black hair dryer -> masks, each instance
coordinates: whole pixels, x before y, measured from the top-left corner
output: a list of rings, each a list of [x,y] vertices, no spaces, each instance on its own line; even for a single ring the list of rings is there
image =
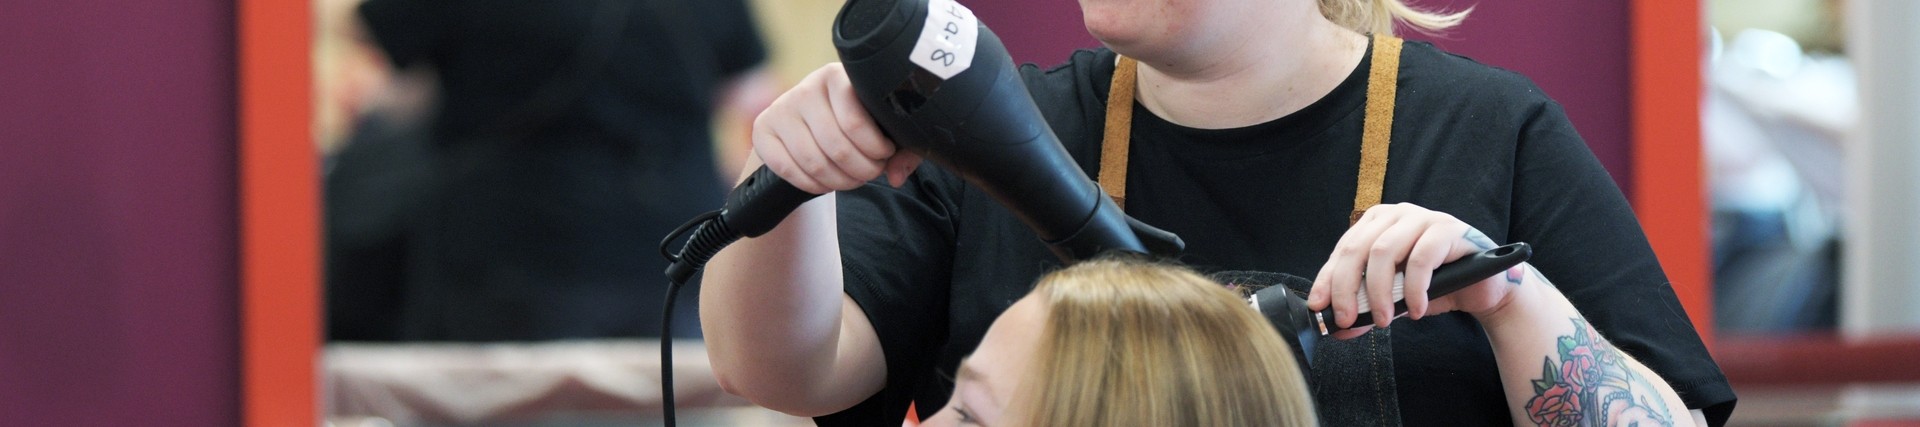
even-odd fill
[[[1000,40],[955,0],[848,0],[836,18],[831,32],[849,79],[865,110],[898,148],[911,151],[955,173],[1002,204],[1036,234],[1064,262],[1089,258],[1105,250],[1119,250],[1166,256],[1177,255],[1185,245],[1176,235],[1146,225],[1125,215],[1068,155],[1038,110]],[[721,210],[701,215],[669,234],[661,244],[662,255],[669,261],[666,311],[670,313],[675,292],[723,248],[741,238],[758,236],[771,230],[795,209],[816,195],[800,191],[763,166],[734,188]],[[666,424],[674,425],[670,340],[662,340],[662,381]],[[670,250],[671,243],[684,235],[688,242],[677,252]],[[672,325],[670,315],[663,322],[663,329]]]
[[[1038,110],[1002,42],[966,8],[952,0],[850,0],[841,10],[834,24],[833,41],[863,106],[895,143],[953,171],[1006,206],[1063,260],[1086,259],[1103,250],[1114,249],[1161,255],[1176,255],[1182,247],[1178,237],[1128,218],[1066,152]]]
[[[952,0],[848,0],[836,17],[832,32],[834,44],[863,107],[894,143],[952,171],[1002,204],[1038,235],[1061,261],[1083,260],[1108,249],[1167,256],[1177,255],[1185,246],[1178,236],[1129,218],[1066,152],[1034,103],[1002,42],[964,7]],[[699,227],[680,254],[665,254],[672,262],[667,275],[683,282],[724,246],[739,238],[757,236],[771,230],[795,208],[815,196],[796,189],[763,166],[734,189],[719,214]]]

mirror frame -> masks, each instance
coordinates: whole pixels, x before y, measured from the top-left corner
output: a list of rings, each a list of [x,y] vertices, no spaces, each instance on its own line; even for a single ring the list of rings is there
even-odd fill
[[[1630,119],[1632,206],[1676,293],[1703,340],[1712,347],[1713,333],[1708,200],[1702,144],[1701,111],[1703,92],[1704,1],[1632,0],[1629,6],[1631,81]]]
[[[312,133],[312,3],[305,1],[236,0],[237,133],[239,298],[240,302],[240,418],[243,426],[321,426],[318,365],[321,338],[321,236],[318,159]]]

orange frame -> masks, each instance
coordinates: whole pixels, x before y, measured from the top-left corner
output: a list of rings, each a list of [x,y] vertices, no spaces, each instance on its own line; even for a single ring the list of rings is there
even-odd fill
[[[311,58],[312,6],[308,1],[238,0],[237,9],[238,220],[239,236],[241,418],[243,426],[320,426],[316,363],[321,340],[320,311],[320,219],[317,160],[311,132],[312,112]]]
[[[1630,28],[1632,205],[1674,289],[1700,335],[1711,346],[1713,325],[1707,201],[1702,153],[1701,108],[1703,86],[1702,49],[1702,8],[1701,1],[1632,0],[1629,6]]]
[[[1705,191],[1700,108],[1704,91],[1702,58],[1703,32],[1702,7],[1699,2],[1660,0],[1632,0],[1631,9],[1633,203],[1648,236],[1693,323],[1714,354],[1733,357],[1717,358],[1722,370],[1736,387],[1753,386],[1809,388],[1857,384],[1920,383],[1920,370],[1908,362],[1920,358],[1920,334],[1896,334],[1867,337],[1843,337],[1831,331],[1794,335],[1713,336],[1708,206]],[[1869,425],[1872,421],[1855,421],[1855,425]]]

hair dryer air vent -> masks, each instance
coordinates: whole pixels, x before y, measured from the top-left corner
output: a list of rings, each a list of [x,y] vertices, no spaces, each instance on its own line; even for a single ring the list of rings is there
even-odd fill
[[[924,19],[925,8],[918,2],[904,2],[896,0],[849,0],[840,11],[835,20],[833,30],[833,41],[842,54],[843,59],[858,59],[870,56],[898,37],[900,32],[915,18]]]

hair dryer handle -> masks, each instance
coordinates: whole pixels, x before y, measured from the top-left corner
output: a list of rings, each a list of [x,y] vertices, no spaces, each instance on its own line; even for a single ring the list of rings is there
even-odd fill
[[[720,215],[720,220],[741,237],[757,237],[771,230],[801,205],[819,196],[796,188],[765,166],[761,166],[733,189],[728,195]]]
[[[695,219],[667,236],[662,243],[663,254],[671,262],[665,272],[669,279],[677,283],[685,283],[716,254],[725,247],[740,238],[760,236],[771,230],[801,205],[818,196],[796,188],[763,165],[752,173],[729,193],[722,209]],[[688,230],[692,231],[682,249],[676,254],[665,252],[669,244]]]

